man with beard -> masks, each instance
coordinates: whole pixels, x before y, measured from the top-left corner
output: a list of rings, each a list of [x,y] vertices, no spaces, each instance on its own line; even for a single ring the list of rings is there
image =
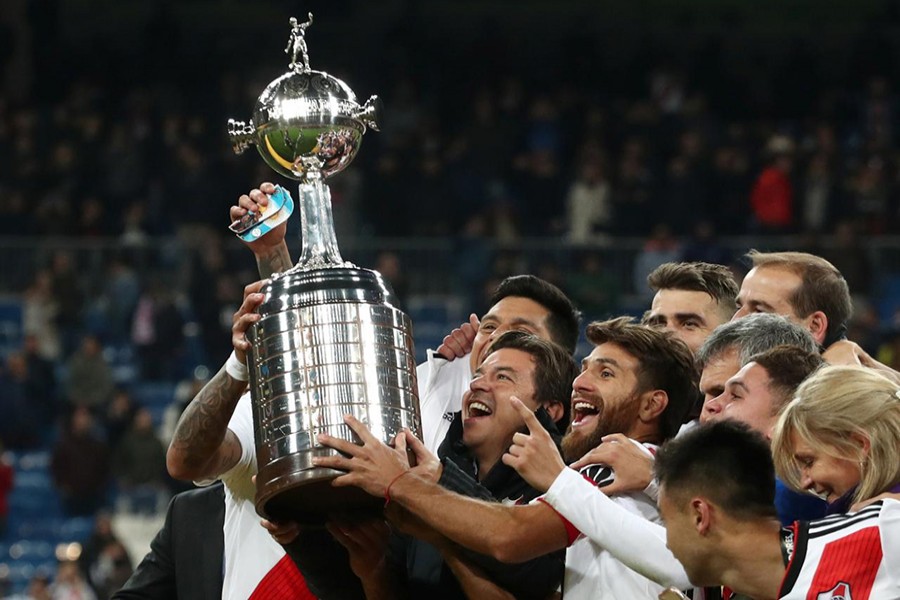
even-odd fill
[[[601,547],[585,538],[543,501],[517,507],[479,501],[449,492],[436,484],[437,461],[409,431],[399,436],[396,450],[376,441],[359,421],[348,415],[345,420],[366,442],[362,447],[325,435],[318,440],[350,456],[315,458],[316,464],[349,472],[335,480],[334,485],[357,485],[369,493],[385,497],[390,511],[397,505],[457,544],[506,562],[520,562],[567,547],[564,588],[567,600],[586,598],[617,599],[656,599],[663,588],[621,564]],[[658,445],[676,434],[695,394],[697,375],[689,348],[670,334],[633,323],[628,317],[589,324],[586,337],[596,346],[582,364],[582,371],[573,384],[571,425],[563,440],[563,452],[570,461],[583,455],[609,433],[622,432],[651,454]],[[617,495],[614,500],[630,512],[658,522],[658,512],[654,501],[642,494]],[[600,487],[614,480],[613,470],[593,464],[581,470],[584,476]],[[406,445],[416,453],[417,467],[410,468],[406,459]],[[512,464],[516,458],[506,453],[502,462]]]

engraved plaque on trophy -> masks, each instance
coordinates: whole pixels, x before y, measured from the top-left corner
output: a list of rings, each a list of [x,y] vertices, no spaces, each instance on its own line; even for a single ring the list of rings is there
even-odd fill
[[[262,292],[266,296],[258,311],[262,317],[246,334],[252,346],[248,354],[258,467],[256,509],[263,516],[319,523],[327,512],[378,506],[378,500],[353,487],[335,488],[329,484],[341,472],[312,466],[311,458],[336,452],[315,442],[320,431],[353,442],[356,435],[342,422],[348,412],[367,424],[374,435],[388,444],[403,426],[421,435],[411,320],[400,309],[392,289],[379,273],[345,262],[340,255],[334,229],[329,188],[323,180],[345,169],[353,159],[368,128],[376,129],[381,107],[376,95],[360,106],[348,85],[331,75],[310,69],[305,34],[312,21],[312,13],[305,23],[292,18],[290,39],[286,51],[292,60],[288,72],[269,83],[258,99],[251,122],[229,121],[229,133],[237,154],[254,144],[266,163],[280,174],[300,181],[298,201],[301,218],[302,252],[296,267],[274,276]]]

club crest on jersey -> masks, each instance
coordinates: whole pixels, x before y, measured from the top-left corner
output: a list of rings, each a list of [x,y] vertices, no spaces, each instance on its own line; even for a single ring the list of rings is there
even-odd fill
[[[850,586],[848,583],[843,582],[839,582],[835,587],[828,591],[819,593],[816,597],[816,600],[852,600]]]
[[[610,484],[614,479],[614,475],[612,469],[605,465],[596,464],[583,467],[580,471],[581,474],[599,487],[602,487]]]

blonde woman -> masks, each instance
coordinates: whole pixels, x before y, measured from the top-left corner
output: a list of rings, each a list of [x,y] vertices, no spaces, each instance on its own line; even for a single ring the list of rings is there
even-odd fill
[[[892,381],[870,369],[846,366],[831,366],[818,371],[799,387],[793,400],[782,410],[771,444],[777,473],[788,485],[823,497],[829,504],[828,514],[846,513],[853,505],[886,493],[900,493],[900,388]]]

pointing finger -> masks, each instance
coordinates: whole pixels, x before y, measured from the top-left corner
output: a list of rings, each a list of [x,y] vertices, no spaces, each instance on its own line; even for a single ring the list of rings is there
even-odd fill
[[[523,419],[528,429],[531,434],[539,433],[543,428],[532,410],[529,408],[516,397],[512,395],[511,400],[513,405]]]

